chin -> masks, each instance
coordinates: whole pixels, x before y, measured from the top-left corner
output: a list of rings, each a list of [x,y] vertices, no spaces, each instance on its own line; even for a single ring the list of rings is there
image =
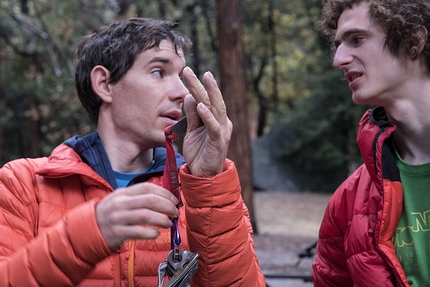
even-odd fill
[[[352,99],[355,104],[360,105],[366,105],[371,103],[369,101],[368,98],[361,96],[356,93],[353,93],[352,95]]]
[[[157,131],[157,134],[152,134],[152,137],[150,138],[146,138],[146,143],[152,148],[161,147],[165,146],[166,140],[166,138],[164,132],[160,132],[159,134]]]

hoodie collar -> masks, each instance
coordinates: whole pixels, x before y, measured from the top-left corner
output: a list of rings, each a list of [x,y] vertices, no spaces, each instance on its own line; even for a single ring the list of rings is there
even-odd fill
[[[65,141],[64,143],[75,150],[80,156],[84,162],[88,164],[91,168],[107,181],[111,185],[113,189],[117,188],[115,176],[108,157],[101,140],[97,132],[93,132],[85,136],[75,136]],[[166,157],[166,151],[165,147],[159,147],[154,149],[154,160],[153,171],[146,173],[145,179],[157,174],[162,174],[164,168]],[[176,153],[177,166],[179,167],[185,163],[184,158],[178,153]]]

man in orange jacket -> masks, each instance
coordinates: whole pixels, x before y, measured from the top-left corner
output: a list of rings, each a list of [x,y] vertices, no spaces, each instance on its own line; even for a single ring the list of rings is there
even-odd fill
[[[158,286],[157,270],[171,249],[170,229],[173,219],[178,218],[178,227],[182,241],[180,248],[199,253],[199,269],[191,280],[191,286],[266,286],[256,257],[248,211],[242,199],[238,177],[233,163],[226,158],[232,128],[221,93],[211,73],[203,75],[204,87],[186,64],[185,57],[190,41],[177,31],[174,24],[163,20],[132,18],[124,21],[115,21],[97,33],[81,38],[76,54],[76,88],[80,100],[97,127],[97,131],[85,136],[75,136],[55,148],[49,158],[21,159],[7,163],[0,171],[0,286]],[[180,120],[182,104],[187,116],[188,125],[184,143],[183,156],[172,154],[180,168],[179,175],[183,205],[178,205],[179,199],[163,187],[166,137],[165,129]]]

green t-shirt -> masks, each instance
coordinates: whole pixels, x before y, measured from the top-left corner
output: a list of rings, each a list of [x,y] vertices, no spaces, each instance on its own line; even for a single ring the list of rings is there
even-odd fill
[[[399,260],[406,274],[408,280],[411,286],[430,286],[430,225],[430,163],[419,165],[410,165],[406,163],[397,155],[397,165],[400,170],[400,176],[404,192],[404,203],[401,218],[399,223],[393,240]]]

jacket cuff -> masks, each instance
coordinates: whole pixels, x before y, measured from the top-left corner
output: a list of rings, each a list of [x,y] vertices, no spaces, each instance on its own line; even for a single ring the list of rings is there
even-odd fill
[[[235,165],[231,160],[226,159],[224,166],[224,172],[221,173],[211,178],[196,177],[191,174],[187,165],[183,165],[180,169],[180,180],[184,197],[187,204],[192,207],[222,207],[234,203],[240,196],[240,183]]]
[[[65,224],[71,244],[73,247],[74,251],[79,258],[85,262],[95,264],[111,255],[112,252],[100,232],[95,215],[95,206],[99,200],[92,200],[84,204],[76,207],[67,214],[65,218]]]

